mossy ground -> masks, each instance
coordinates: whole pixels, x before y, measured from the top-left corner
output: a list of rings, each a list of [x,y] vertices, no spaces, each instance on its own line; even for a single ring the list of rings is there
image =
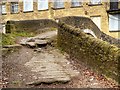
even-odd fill
[[[11,45],[15,44],[16,38],[20,36],[23,37],[31,37],[35,35],[34,33],[30,32],[29,33],[24,31],[25,32],[22,31],[20,32],[14,32],[5,34],[1,34],[2,41],[1,39],[2,43],[1,41],[2,45],[2,46],[7,45]]]
[[[4,46],[5,45],[11,45],[15,44],[17,36],[18,37],[32,37],[39,33],[40,33],[40,31],[38,32],[30,32],[24,31],[20,30],[22,31],[16,31],[9,33],[4,34],[0,34],[1,40],[0,45]],[[42,32],[41,33],[48,31],[53,31],[57,29],[55,28],[49,28],[49,29]]]

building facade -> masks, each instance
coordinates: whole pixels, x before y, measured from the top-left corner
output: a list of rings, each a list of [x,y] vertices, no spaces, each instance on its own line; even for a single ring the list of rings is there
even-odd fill
[[[5,23],[9,20],[27,20],[48,19],[52,19],[56,20],[58,18],[66,16],[83,16],[91,18],[95,24],[99,27],[100,30],[109,35],[116,38],[120,38],[120,1],[116,0],[117,1],[111,0],[107,0],[109,1],[104,2],[101,0],[71,0],[67,1],[61,0],[54,0],[54,3],[53,1],[45,0],[35,0],[37,1],[31,0],[20,0],[17,2],[14,0],[13,2],[5,1],[1,2],[2,14],[0,17],[1,19],[1,23],[3,24],[3,28],[5,28]]]

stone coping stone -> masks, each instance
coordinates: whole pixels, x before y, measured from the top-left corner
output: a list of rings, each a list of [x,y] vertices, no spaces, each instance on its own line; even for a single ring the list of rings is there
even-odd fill
[[[4,48],[19,48],[23,47],[19,44],[15,44],[13,45],[6,45],[2,47]]]

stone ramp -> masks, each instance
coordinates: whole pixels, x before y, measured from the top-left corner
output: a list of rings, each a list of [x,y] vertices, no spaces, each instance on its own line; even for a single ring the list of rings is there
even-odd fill
[[[23,45],[27,45],[33,47],[35,47],[37,45],[45,45],[51,42],[51,38],[52,38],[57,35],[57,30],[53,30],[55,31],[50,31],[43,33],[40,34],[34,37],[32,37],[26,38],[21,40],[20,44]]]
[[[38,39],[47,38],[51,38],[55,36],[56,34],[57,36],[57,30],[53,30],[55,31],[50,31],[43,33],[40,34],[32,38],[40,38]]]
[[[71,64],[70,63],[66,58],[65,56],[61,54],[56,50],[52,50],[48,52],[46,51],[41,52],[35,56],[28,62],[25,63],[25,66],[31,70],[31,72],[37,73],[36,74],[37,79],[33,81],[28,82],[25,84],[34,85],[35,85],[43,83],[51,83],[58,82],[65,83],[70,81],[72,77],[74,77],[78,75],[79,73],[78,71],[73,69]]]

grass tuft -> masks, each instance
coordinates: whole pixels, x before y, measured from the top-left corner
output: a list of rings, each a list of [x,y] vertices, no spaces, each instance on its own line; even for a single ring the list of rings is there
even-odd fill
[[[31,37],[35,36],[35,34],[31,32],[29,32],[29,33],[24,31],[20,31],[21,32],[6,33],[8,34],[2,34],[2,46],[7,45],[11,45],[15,44],[16,38],[19,37]]]

